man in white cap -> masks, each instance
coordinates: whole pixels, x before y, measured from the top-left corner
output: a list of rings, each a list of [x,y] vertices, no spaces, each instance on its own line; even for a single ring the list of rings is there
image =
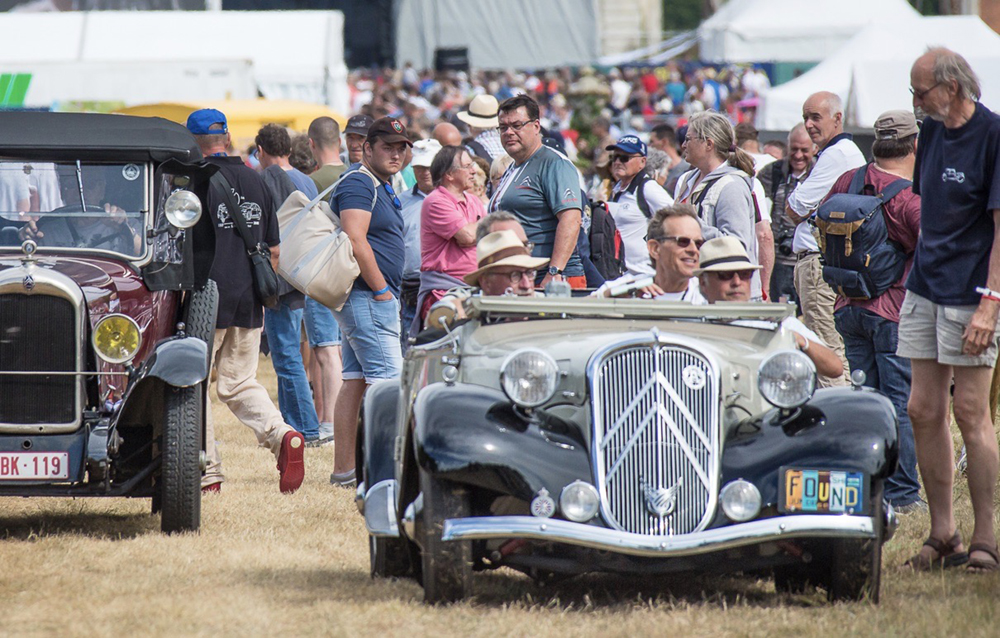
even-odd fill
[[[416,182],[415,186],[400,196],[402,206],[404,250],[403,278],[401,288],[401,316],[403,351],[407,348],[408,334],[407,327],[411,324],[416,311],[417,294],[419,289],[421,257],[420,228],[421,209],[425,198],[434,188],[430,167],[442,145],[435,139],[422,139],[413,143],[411,164]]]
[[[465,141],[466,145],[473,154],[492,163],[494,159],[505,154],[498,129],[498,114],[499,104],[497,99],[491,95],[485,94],[474,97],[470,103],[467,110],[458,113],[457,118],[469,125],[471,137]]]
[[[699,268],[694,271],[699,280],[700,291],[708,303],[725,302],[751,302],[751,279],[754,273],[763,267],[752,262],[739,239],[733,236],[721,236],[705,242],[701,247]],[[813,361],[818,374],[825,376],[834,376],[842,373],[843,363],[837,354],[823,343],[819,336],[794,317],[789,317],[782,321],[782,328],[793,332],[798,348]],[[746,325],[757,325],[752,321],[746,321]]]
[[[535,292],[534,284],[537,271],[549,263],[549,259],[532,257],[529,249],[514,231],[502,230],[487,235],[477,243],[477,269],[463,278],[467,284],[480,287],[483,295],[503,295],[509,293],[519,296],[533,296]]]

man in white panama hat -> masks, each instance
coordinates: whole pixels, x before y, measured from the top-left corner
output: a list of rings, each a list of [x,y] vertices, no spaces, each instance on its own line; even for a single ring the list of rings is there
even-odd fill
[[[532,257],[529,249],[513,231],[501,230],[487,235],[477,243],[477,269],[463,278],[467,284],[480,287],[483,295],[502,295],[509,293],[519,296],[531,296],[535,294],[534,284],[537,270],[548,264],[549,259]]]
[[[493,95],[483,94],[473,98],[468,106],[468,110],[457,113],[457,117],[470,127],[470,138],[465,141],[466,145],[473,154],[486,160],[491,163],[497,158],[506,154],[501,142],[498,126],[498,101]]]

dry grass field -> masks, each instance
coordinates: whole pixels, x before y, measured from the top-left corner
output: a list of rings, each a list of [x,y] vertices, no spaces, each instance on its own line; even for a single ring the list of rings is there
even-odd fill
[[[371,581],[368,572],[367,537],[349,491],[329,486],[333,449],[307,449],[307,479],[298,494],[279,495],[273,456],[255,446],[252,436],[220,403],[213,404],[227,479],[221,494],[204,497],[201,534],[167,537],[158,533],[159,517],[150,515],[148,500],[0,499],[0,636],[535,636],[844,636],[995,636],[1000,634],[1000,578],[959,573],[910,574],[898,567],[919,546],[928,524],[925,513],[904,517],[898,535],[885,547],[882,604],[828,605],[821,595],[778,596],[770,582],[747,578],[703,576],[634,580],[593,576],[542,589],[516,573],[504,571],[477,576],[475,600],[446,608],[424,607],[419,586],[409,581]],[[971,518],[964,485],[958,488],[959,512],[965,525]],[[269,361],[262,359],[261,374],[273,392],[274,378]]]

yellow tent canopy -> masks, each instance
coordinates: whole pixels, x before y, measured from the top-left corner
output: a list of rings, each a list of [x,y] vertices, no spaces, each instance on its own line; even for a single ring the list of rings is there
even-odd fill
[[[160,117],[185,125],[188,116],[192,111],[203,108],[216,108],[226,115],[234,149],[242,154],[253,143],[257,133],[262,126],[269,123],[277,123],[304,134],[314,118],[328,116],[336,120],[341,127],[346,126],[346,118],[323,105],[291,100],[278,100],[256,99],[254,100],[232,100],[208,101],[201,103],[181,103],[167,102],[139,105],[123,108],[116,111],[123,114],[152,117]]]

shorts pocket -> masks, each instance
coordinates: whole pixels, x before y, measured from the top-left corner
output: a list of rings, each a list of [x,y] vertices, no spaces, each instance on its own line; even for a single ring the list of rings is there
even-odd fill
[[[963,328],[969,324],[976,308],[967,306],[945,306],[943,309],[943,315],[945,320],[951,323],[961,325]]]
[[[913,294],[909,292],[907,292],[904,297],[900,310],[900,316],[907,316],[914,313],[916,306],[916,300]]]
[[[373,300],[371,308],[372,320],[375,326],[383,330],[389,331],[398,337],[400,330],[399,303],[394,296],[387,300],[377,301]]]

